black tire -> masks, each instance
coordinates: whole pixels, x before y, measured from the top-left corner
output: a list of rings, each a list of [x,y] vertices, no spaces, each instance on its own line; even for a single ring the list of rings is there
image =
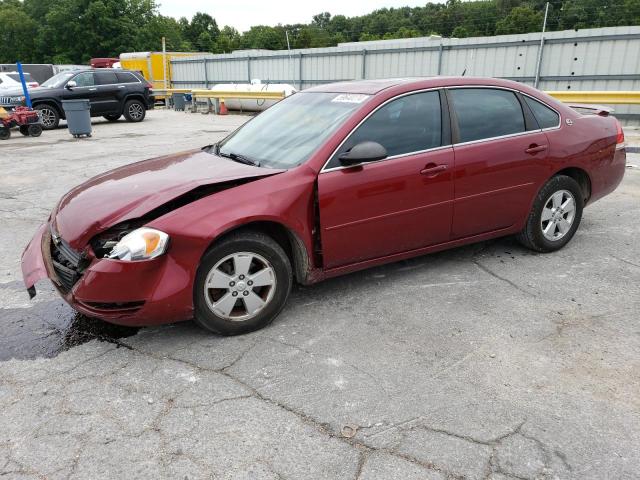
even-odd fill
[[[111,122],[115,122],[120,119],[120,117],[123,115],[119,114],[111,114],[103,116],[105,119]]]
[[[522,245],[534,251],[547,253],[558,250],[566,245],[574,235],[578,228],[581,220],[584,204],[583,193],[579,185],[573,178],[563,175],[555,175],[541,189],[536,198],[524,228],[516,237]],[[575,205],[574,215],[569,228],[564,235],[556,240],[552,240],[546,237],[543,228],[549,226],[549,220],[543,222],[542,218],[544,207],[551,207],[553,194],[559,194],[564,191],[572,195]],[[558,218],[567,218],[568,213],[557,212]],[[553,231],[561,231],[552,225]],[[565,193],[565,198],[569,198]]]
[[[20,133],[24,136],[28,136],[29,134],[29,126],[27,125],[20,125],[19,128]]]
[[[52,130],[57,128],[59,124],[60,120],[60,115],[56,108],[50,105],[46,104],[41,104],[34,107],[34,109],[38,111],[40,118],[40,124],[44,130]]]
[[[146,115],[146,108],[143,102],[137,99],[133,99],[126,102],[124,108],[124,114],[126,121],[131,122],[139,122],[143,121]]]
[[[204,328],[221,335],[237,335],[253,331],[264,327],[271,323],[284,307],[291,289],[293,276],[290,260],[280,245],[269,236],[254,231],[242,231],[231,235],[212,247],[202,258],[196,276],[194,288],[194,321]],[[272,294],[260,290],[269,287],[245,287],[268,299],[266,305],[253,316],[243,320],[231,320],[215,313],[208,305],[209,301],[215,301],[213,296],[218,293],[216,289],[207,289],[205,294],[205,285],[208,276],[217,264],[229,256],[241,252],[246,252],[260,256],[268,262],[275,277]],[[242,295],[238,295],[234,309],[242,310],[246,304],[242,300]],[[220,297],[233,293],[231,287],[226,287],[219,293]],[[234,270],[230,276],[236,275]],[[205,295],[209,296],[208,300]]]
[[[41,125],[37,124],[32,124],[28,126],[28,134],[32,137],[39,137],[42,133],[43,129]]]
[[[8,128],[4,127],[0,127],[0,140],[8,140],[11,136],[11,130]]]

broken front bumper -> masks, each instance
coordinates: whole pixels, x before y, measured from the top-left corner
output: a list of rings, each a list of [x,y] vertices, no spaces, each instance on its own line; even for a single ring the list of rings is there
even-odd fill
[[[145,261],[131,262],[109,259],[99,259],[92,256],[84,259],[87,265],[78,272],[71,264],[61,265],[60,256],[52,257],[52,250],[56,256],[61,249],[64,255],[73,256],[75,252],[64,252],[65,243],[52,247],[52,236],[47,224],[41,225],[23,253],[21,262],[24,282],[31,299],[36,295],[35,285],[39,280],[50,279],[62,297],[76,310],[88,316],[99,318],[112,323],[133,326],[141,326],[175,322],[192,318],[193,306],[184,291],[192,286],[192,276],[188,270],[183,268],[168,255]]]

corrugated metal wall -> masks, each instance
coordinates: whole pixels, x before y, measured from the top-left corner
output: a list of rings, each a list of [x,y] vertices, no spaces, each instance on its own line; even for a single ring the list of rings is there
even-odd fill
[[[324,83],[345,80],[416,76],[453,75],[486,76],[508,78],[530,84],[535,82],[542,33],[454,39],[431,37],[341,44],[336,47],[285,51],[249,50],[222,55],[206,55],[172,61],[172,83],[176,88],[207,88],[216,83],[246,82],[255,78],[274,83],[290,83],[301,89]],[[540,79],[538,87],[543,90],[640,90],[640,26],[633,26],[551,32],[545,33],[539,73]],[[619,105],[614,108],[620,117],[640,118],[640,107]]]

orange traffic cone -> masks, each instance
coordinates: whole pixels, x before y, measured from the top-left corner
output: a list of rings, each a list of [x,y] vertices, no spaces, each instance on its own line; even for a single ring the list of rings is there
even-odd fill
[[[219,110],[218,114],[221,115],[226,115],[228,114],[228,110],[225,104],[225,103],[224,99],[220,99],[219,101],[220,107],[219,105]]]

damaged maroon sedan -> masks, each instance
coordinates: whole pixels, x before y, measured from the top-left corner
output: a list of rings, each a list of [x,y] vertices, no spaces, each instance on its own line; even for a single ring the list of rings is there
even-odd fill
[[[514,233],[525,246],[542,253],[563,248],[576,232],[585,206],[613,191],[622,179],[626,161],[622,128],[605,108],[583,105],[572,108],[530,87],[512,81],[463,77],[361,81],[326,85],[295,94],[260,114],[222,141],[199,150],[138,162],[98,176],[68,192],[38,231],[21,258],[25,284],[33,297],[37,280],[49,277],[66,301],[81,313],[123,325],[149,325],[193,319],[202,326],[220,334],[237,334],[261,328],[273,320],[283,308],[294,281],[307,284],[368,267]]]

